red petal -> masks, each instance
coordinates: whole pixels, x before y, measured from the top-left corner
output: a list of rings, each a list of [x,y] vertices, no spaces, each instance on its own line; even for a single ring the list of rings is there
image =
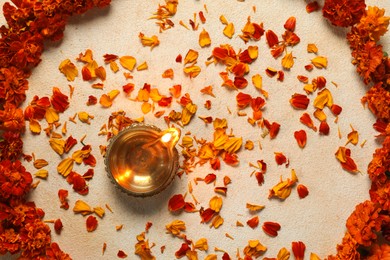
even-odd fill
[[[185,204],[184,198],[182,194],[177,194],[173,196],[172,196],[168,203],[168,207],[169,211],[174,212],[179,210],[183,208],[184,208]]]
[[[86,225],[88,233],[89,232],[93,232],[97,228],[98,222],[96,218],[97,217],[91,216],[89,216],[86,221]]]

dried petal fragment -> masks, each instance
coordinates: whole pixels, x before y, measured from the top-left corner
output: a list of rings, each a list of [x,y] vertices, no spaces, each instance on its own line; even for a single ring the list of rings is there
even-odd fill
[[[189,50],[186,55],[184,61],[184,65],[189,64],[187,63],[192,63],[197,60],[197,59],[199,55],[200,54],[196,51],[192,49],[189,49]]]
[[[83,215],[92,213],[93,212],[91,208],[88,204],[81,200],[77,200],[73,209],[74,214],[75,213],[79,213],[83,214]]]
[[[307,52],[310,53],[317,53],[318,51],[318,49],[316,45],[312,43],[309,43],[307,46]]]
[[[209,204],[210,208],[213,210],[218,213],[219,212],[221,208],[223,203],[222,198],[223,197],[218,196],[214,196],[214,197],[210,199]]]
[[[223,31],[223,34],[227,37],[231,39],[233,36],[235,32],[235,28],[233,23],[230,23],[226,24],[226,25]]]
[[[33,164],[36,169],[40,169],[48,165],[49,164],[46,160],[42,159],[36,159]]]
[[[330,130],[329,126],[326,121],[321,121],[319,128],[319,133],[324,135],[328,135]]]
[[[207,251],[208,249],[208,242],[206,238],[202,238],[200,239],[195,243],[194,248],[201,251]]]
[[[123,250],[119,250],[117,254],[118,259],[119,258],[123,258],[122,259],[127,257],[128,256]]]
[[[352,130],[349,134],[348,132],[347,138],[348,140],[346,144],[347,145],[349,143],[353,143],[351,144],[356,145],[359,141],[359,135],[357,131],[351,126]]]
[[[287,198],[290,195],[292,187],[298,180],[294,170],[292,170],[291,173],[291,179],[288,178],[288,179],[284,181],[281,179],[279,183],[272,188],[269,193],[269,198],[271,198],[275,196],[283,200]]]
[[[290,252],[284,247],[280,249],[277,256],[277,260],[289,260],[290,256]]]
[[[285,23],[284,26],[285,29],[292,32],[295,30],[296,23],[296,19],[293,15],[292,17],[289,17]]]
[[[180,220],[175,220],[171,222],[172,223],[166,225],[166,227],[167,231],[173,235],[179,235],[181,232],[186,230],[186,227],[184,222]]]
[[[316,1],[312,1],[314,2],[311,2],[306,5],[306,9],[307,13],[312,13],[310,12],[318,11],[320,8],[319,3]]]
[[[302,184],[299,184],[297,187],[297,191],[300,198],[302,199],[306,197],[309,193],[309,192],[306,186]]]
[[[306,247],[304,243],[300,241],[296,241],[298,242],[292,242],[292,250],[296,260],[302,260],[304,259],[304,255]]]
[[[54,229],[58,235],[59,234],[60,234],[63,227],[62,221],[60,219],[56,219],[58,220],[55,220],[54,225]]]
[[[130,56],[121,56],[119,60],[121,65],[126,69],[130,71],[134,71],[133,70],[136,64],[136,59],[134,57]]]
[[[162,75],[162,78],[168,78],[173,79],[174,76],[174,72],[172,68],[168,68],[170,69],[165,70]]]
[[[271,30],[267,30],[266,33],[266,38],[268,46],[271,48],[278,44],[279,42],[278,36]]]
[[[267,250],[267,247],[263,246],[260,242],[259,240],[250,240],[249,239],[248,244],[244,249],[243,251],[246,256],[258,258],[260,256]]]
[[[287,162],[287,158],[286,157],[283,153],[279,152],[275,152],[274,154],[275,156],[275,160],[278,165],[281,165]]]
[[[304,130],[294,131],[294,136],[300,148],[304,148],[306,144],[307,139],[307,135],[305,131]]]
[[[246,208],[251,212],[256,212],[261,210],[265,208],[265,206],[261,205],[249,204],[251,203],[246,203]]]
[[[308,113],[304,113],[300,118],[300,122],[307,126],[315,131],[317,131],[317,127],[313,125],[315,124],[314,123],[313,121]]]
[[[280,224],[275,222],[264,222],[262,228],[265,233],[272,237],[276,237],[278,234],[278,232],[281,228]]]
[[[138,70],[136,71],[140,71],[147,70],[148,69],[148,65],[146,61],[144,61],[144,62],[139,65],[138,65],[136,69]]]
[[[220,215],[216,215],[213,219],[211,225],[210,223],[210,227],[214,227],[216,229],[221,226],[224,222],[224,220]]]
[[[315,67],[320,69],[328,67],[327,66],[328,61],[326,57],[322,56],[318,56],[314,58],[311,61],[311,62]]]
[[[34,174],[36,178],[37,177],[43,179],[47,179],[48,175],[48,171],[44,169],[40,169],[42,170],[39,170]]]
[[[286,53],[286,54],[282,59],[282,64],[283,68],[288,70],[292,68],[294,64],[294,58],[292,54],[292,52],[288,52],[290,53]]]
[[[139,35],[139,39],[140,39],[143,46],[148,46],[152,49],[157,46],[158,46],[160,42],[159,41],[157,36],[155,35],[154,35],[151,37],[147,37],[142,33],[140,31]]]
[[[193,65],[195,66],[191,66],[183,68],[183,72],[191,78],[194,78],[198,76],[201,71],[201,68],[199,66]]]
[[[61,73],[63,73],[66,77],[68,81],[74,81],[75,77],[79,76],[78,75],[78,70],[76,66],[68,59],[62,61],[60,65],[59,64],[59,69]]]
[[[334,115],[338,116],[342,111],[342,107],[338,106],[340,105],[333,104],[331,107],[331,110]]]
[[[98,225],[98,221],[97,221],[96,217],[92,216],[89,216],[86,221],[86,227],[88,232],[92,232],[95,231]]]
[[[204,223],[207,223],[215,216],[216,212],[210,208],[205,209],[207,210],[202,210],[201,209],[200,214],[202,221],[200,222]]]
[[[319,108],[317,109],[322,109],[326,106],[330,108],[333,104],[333,98],[331,92],[327,89],[326,88],[319,92],[313,103],[314,107]]]
[[[90,124],[90,119],[92,119],[95,117],[91,115],[84,111],[80,112],[76,115],[78,115],[78,119],[82,122],[85,123]]]
[[[259,218],[260,217],[256,216],[250,219],[246,222],[248,226],[249,226],[253,229],[257,227],[259,223]]]
[[[70,174],[73,169],[74,161],[72,158],[67,158],[63,160],[62,160],[57,167],[57,171],[63,176],[66,177]]]
[[[302,94],[294,93],[296,94],[293,94],[291,99],[290,100],[290,104],[296,109],[307,109],[308,105],[310,101],[308,97],[306,95]]]
[[[99,102],[102,106],[106,108],[111,107],[115,98],[119,95],[120,91],[115,89],[106,94],[103,94],[100,98]]]
[[[203,31],[200,33],[199,38],[199,44],[203,49],[203,47],[210,46],[211,44],[211,39],[209,34],[204,28]]]

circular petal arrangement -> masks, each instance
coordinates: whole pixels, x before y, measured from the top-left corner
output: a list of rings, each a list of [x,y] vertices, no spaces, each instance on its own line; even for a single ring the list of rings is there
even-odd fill
[[[32,68],[39,64],[45,40],[57,41],[62,38],[68,18],[73,15],[82,14],[95,7],[102,8],[110,5],[110,0],[43,1],[16,0],[11,3],[4,3],[3,10],[8,26],[0,27],[0,128],[1,132],[0,149],[0,254],[18,254],[25,259],[72,259],[69,255],[61,251],[57,243],[51,241],[50,228],[43,220],[44,212],[32,202],[27,201],[27,195],[33,187],[32,176],[22,164],[22,159],[29,161],[33,159],[22,151],[25,122],[29,122],[30,130],[37,133],[41,130],[38,121],[44,118],[50,123],[55,124],[58,113],[63,113],[69,104],[68,97],[55,88],[51,98],[35,98],[25,110],[19,107],[25,100]],[[351,27],[347,37],[352,52],[353,62],[364,83],[371,86],[362,100],[378,119],[374,126],[383,140],[382,147],[376,150],[368,167],[368,173],[372,183],[370,194],[371,199],[360,203],[346,221],[347,232],[337,248],[337,255],[329,255],[327,259],[384,259],[389,256],[390,246],[382,241],[390,241],[390,179],[390,101],[390,59],[377,41],[386,33],[390,18],[384,16],[384,10],[376,7],[366,7],[364,0],[326,0],[322,10],[323,14],[334,26]],[[215,130],[215,143],[202,146],[199,152],[200,164],[210,162],[211,167],[216,170],[220,168],[220,157],[226,164],[235,165],[239,162],[235,152],[241,147],[242,138],[226,134],[226,120],[217,121],[213,122]],[[243,76],[249,71],[248,65],[257,58],[257,49],[252,46],[237,55],[230,46],[222,45],[213,49],[214,62],[224,64],[235,77],[232,81],[226,71],[220,74],[226,88],[244,89],[248,83]],[[277,57],[285,51],[286,46],[293,46],[299,42],[299,37],[294,33],[295,21],[293,17],[285,23],[286,32],[283,36],[283,44],[279,44],[278,36],[271,31],[265,32],[261,25],[248,21],[239,37],[244,41],[257,40],[265,33],[273,57]],[[93,166],[97,163],[88,144],[58,165],[58,170],[79,194],[88,194],[87,180],[93,176],[92,170],[82,176],[72,171],[73,163],[82,163]],[[194,244],[181,234],[186,224],[178,220],[166,226],[169,233],[184,240],[176,255],[177,259],[184,256],[197,260],[196,250],[207,250],[207,241],[201,239]],[[211,199],[209,208],[200,210],[202,222],[211,222],[214,227],[222,226],[223,220],[219,214],[222,204],[220,197],[216,196]],[[181,121],[182,126],[188,124],[198,108],[187,95],[179,99],[183,109],[182,114],[172,113],[165,120],[172,121]],[[262,109],[266,101],[260,97],[254,98],[241,92],[237,97],[238,108],[253,107],[253,122],[262,118]],[[326,79],[319,77],[311,84],[321,91],[315,101],[315,107],[329,106],[336,116],[342,108],[331,102],[331,96],[327,89],[323,89]],[[83,80],[88,80],[94,77],[105,78],[105,71],[92,61],[92,53],[87,52],[78,59],[87,64],[82,71]],[[162,6],[157,13],[160,29],[164,30],[172,26],[170,18],[176,11],[178,0],[166,0],[166,5]],[[270,192],[270,196],[284,199],[290,195],[291,189],[298,179],[293,169],[290,178],[277,184]],[[184,210],[188,212],[196,211],[193,203],[185,201],[185,197],[180,194],[170,198],[168,207],[170,211]],[[192,78],[200,74],[200,67],[196,65],[197,52],[191,50],[184,59],[184,73]],[[173,98],[163,96],[146,84],[137,98],[146,96],[156,100],[161,107],[167,107]],[[258,258],[267,248],[257,240],[250,240],[244,250],[244,259]],[[67,140],[51,139],[50,144],[54,151],[61,155],[70,151],[77,141],[70,136]],[[344,169],[351,172],[357,172],[356,166],[351,158],[349,149],[341,147],[336,155]],[[143,259],[154,259],[144,233],[137,236],[136,253]],[[98,207],[93,209],[82,201],[77,201],[73,210],[77,213],[103,215],[105,211]],[[309,101],[306,95],[296,94],[289,100],[294,109],[306,109]],[[69,60],[60,64],[60,70],[70,81],[78,74],[73,65]],[[191,138],[184,137],[182,141],[184,149],[184,165],[191,165]],[[292,242],[292,251],[296,259],[303,259],[306,247],[302,241]],[[270,236],[277,236],[281,226],[275,222],[264,222],[262,229]],[[278,133],[280,124],[263,120],[264,125],[272,140]],[[159,44],[158,37],[148,37],[140,33],[139,37],[143,45],[153,48]],[[109,107],[119,92],[113,91],[102,96],[99,101],[102,106]],[[267,165],[259,160],[255,176],[259,184],[263,183]],[[133,121],[121,114],[115,114],[118,132]],[[122,66],[132,71],[136,65],[132,56],[124,56],[118,59]],[[307,134],[303,129],[294,134],[300,148],[306,147]],[[289,70],[294,64],[292,53],[287,53],[282,60],[282,67]],[[199,46],[204,47],[210,45],[209,35],[204,29],[199,36]],[[67,190],[60,190],[58,194],[62,208],[68,209]],[[87,231],[93,232],[99,223],[93,215],[87,218]],[[222,16],[220,21],[226,25],[224,34],[231,38],[235,28]],[[312,60],[312,66],[327,67],[327,58],[319,56]],[[114,72],[118,57],[114,55],[105,55],[105,60]],[[301,116],[301,123],[317,131],[308,113]],[[261,89],[261,77],[255,75],[251,80],[266,98],[267,92]],[[230,180],[227,176],[224,180],[225,187],[215,187],[215,193],[225,194]],[[85,112],[81,112],[77,114],[80,121],[87,123],[94,118]],[[299,197],[304,198],[309,194],[308,188],[300,184],[298,188]],[[279,251],[277,259],[289,259],[290,253],[284,248]],[[278,164],[288,164],[286,157],[280,153],[274,156]],[[275,75],[282,81],[284,73],[269,68],[266,74]],[[319,132],[326,135],[330,130],[325,121],[321,121]],[[254,228],[260,224],[257,216],[247,221],[247,225]],[[175,86],[170,90],[173,97],[180,97],[180,86]],[[34,159],[34,166],[39,169],[46,165],[47,161]],[[216,175],[210,174],[200,181],[212,184]],[[306,5],[308,13],[319,8],[317,2]],[[252,211],[260,211],[262,206],[247,204],[247,208]],[[62,224],[60,220],[54,222],[55,232],[61,232]],[[354,129],[348,137],[348,143],[357,141]],[[128,84],[122,88],[125,93],[130,93],[135,86]],[[213,96],[212,89],[205,87],[201,92]],[[173,77],[173,71],[168,70],[162,75],[166,78]],[[97,99],[92,95],[87,103],[96,105]],[[146,112],[152,109],[145,102],[141,109]],[[42,169],[36,175],[43,178],[48,174]],[[119,251],[117,257],[122,258],[127,257],[126,253]],[[147,69],[147,63],[138,66],[137,70]],[[200,118],[207,123],[211,123],[212,118]],[[240,61],[232,65],[232,56]],[[232,259],[225,252],[222,259]],[[253,147],[253,143],[247,142],[244,147]],[[199,13],[201,21],[206,20],[203,14]],[[310,50],[316,53],[315,46],[310,46]],[[175,61],[182,62],[182,57],[178,56]],[[321,118],[321,112],[319,108],[317,118]],[[215,254],[206,259],[216,259]],[[300,78],[304,83],[308,79]],[[319,258],[313,254],[311,258]]]

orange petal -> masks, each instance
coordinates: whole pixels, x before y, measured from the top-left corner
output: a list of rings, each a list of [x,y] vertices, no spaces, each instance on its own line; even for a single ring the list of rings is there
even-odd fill
[[[211,44],[211,40],[208,32],[204,29],[203,30],[200,34],[199,37],[199,44],[203,49],[203,47],[210,46]]]
[[[307,97],[306,95],[302,94],[294,93],[296,94],[293,94],[291,99],[290,100],[290,104],[296,109],[307,109],[308,105],[310,101]]]

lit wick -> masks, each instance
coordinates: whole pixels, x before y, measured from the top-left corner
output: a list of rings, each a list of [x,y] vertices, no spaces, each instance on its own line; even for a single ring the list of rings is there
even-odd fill
[[[145,149],[155,144],[160,141],[166,146],[170,148],[174,147],[179,140],[180,136],[181,133],[179,129],[174,128],[170,128],[161,132],[156,140],[143,144],[141,148],[144,149]]]

